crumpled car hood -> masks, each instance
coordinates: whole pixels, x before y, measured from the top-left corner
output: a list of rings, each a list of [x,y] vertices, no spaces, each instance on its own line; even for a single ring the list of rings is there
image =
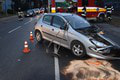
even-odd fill
[[[93,27],[85,29],[81,29],[77,30],[76,31],[84,35],[90,37],[88,38],[94,39],[105,44],[109,46],[111,46],[110,51],[110,53],[108,54],[104,54],[102,55],[107,56],[107,58],[112,58],[116,59],[113,57],[120,57],[120,46],[116,44],[108,38],[105,36],[104,35],[106,34],[102,33],[101,35],[102,30],[97,27],[94,27],[93,25]],[[119,59],[120,59],[120,58],[116,58]]]
[[[82,34],[91,38],[92,39],[94,39],[107,45],[111,45],[111,44],[100,36],[100,35],[104,36],[105,35],[100,33],[103,31],[99,28],[95,26],[91,26],[90,28],[85,29],[81,29],[75,30],[78,32]]]

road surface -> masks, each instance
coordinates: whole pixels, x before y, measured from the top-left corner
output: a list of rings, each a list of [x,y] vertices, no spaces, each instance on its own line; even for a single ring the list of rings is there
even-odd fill
[[[30,18],[26,18],[22,21],[18,21],[18,18],[16,17],[5,20],[0,21],[0,80],[54,80],[54,61],[53,57],[47,55],[42,45],[35,43],[37,42],[31,43],[29,40],[30,31],[33,31],[34,29],[34,25],[37,20],[38,20],[39,16],[35,16],[37,17]],[[31,50],[32,51],[28,54],[24,54],[22,51],[24,47],[24,41],[28,41],[29,45],[29,47]]]
[[[37,15],[39,16],[26,18],[22,21],[18,21],[17,17],[12,17],[7,19],[1,20],[0,21],[0,80],[69,80],[72,78],[70,77],[66,77],[62,72],[67,65],[69,65],[69,62],[75,60],[80,60],[79,58],[74,56],[71,52],[71,51],[62,47],[61,47],[59,52],[60,56],[56,59],[53,55],[52,53],[48,54],[47,54],[45,50],[46,46],[48,43],[47,41],[43,42],[46,44],[38,44],[35,39],[34,42],[35,43],[31,43],[29,39],[30,31],[33,31],[34,34],[34,26],[37,20],[39,19],[40,15]],[[105,32],[108,37],[113,40],[118,44],[120,45],[120,28],[113,25],[110,25],[106,23],[94,23],[100,26]],[[29,47],[31,51],[29,54],[24,54],[22,51],[24,47],[24,41],[28,41]],[[113,66],[113,67],[119,71],[120,71],[120,63],[119,65],[120,60],[116,60],[114,61],[110,61],[110,62]],[[55,72],[58,72],[58,73],[57,75]],[[86,57],[89,58],[91,57]],[[58,69],[60,70],[56,70],[57,69]],[[84,59],[86,59],[85,57]],[[60,71],[59,73],[58,71]],[[51,49],[52,51],[52,48]]]

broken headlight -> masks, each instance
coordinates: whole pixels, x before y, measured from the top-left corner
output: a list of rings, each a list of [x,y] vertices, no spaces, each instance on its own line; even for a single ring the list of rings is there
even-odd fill
[[[90,41],[97,47],[99,48],[103,48],[107,46],[107,45],[101,42],[91,39]]]
[[[110,46],[107,46],[107,45],[103,43],[92,39],[93,40],[89,40],[97,47],[89,47],[92,51],[102,53],[109,53],[110,51]]]

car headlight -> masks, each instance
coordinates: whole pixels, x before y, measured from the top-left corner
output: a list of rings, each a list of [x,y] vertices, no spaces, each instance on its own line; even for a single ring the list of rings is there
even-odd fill
[[[97,47],[102,48],[102,47],[106,47],[107,45],[101,42],[91,39],[90,41]]]

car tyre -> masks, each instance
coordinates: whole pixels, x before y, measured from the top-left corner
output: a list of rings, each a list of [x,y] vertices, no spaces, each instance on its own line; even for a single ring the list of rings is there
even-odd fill
[[[36,40],[39,42],[37,43],[41,43],[43,40],[42,36],[40,31],[36,31],[35,34]]]
[[[82,58],[86,56],[86,50],[84,46],[81,42],[77,41],[76,41],[72,43],[71,48],[73,54],[78,57]]]
[[[100,15],[98,19],[98,22],[104,22],[105,20],[105,16],[104,15]]]

